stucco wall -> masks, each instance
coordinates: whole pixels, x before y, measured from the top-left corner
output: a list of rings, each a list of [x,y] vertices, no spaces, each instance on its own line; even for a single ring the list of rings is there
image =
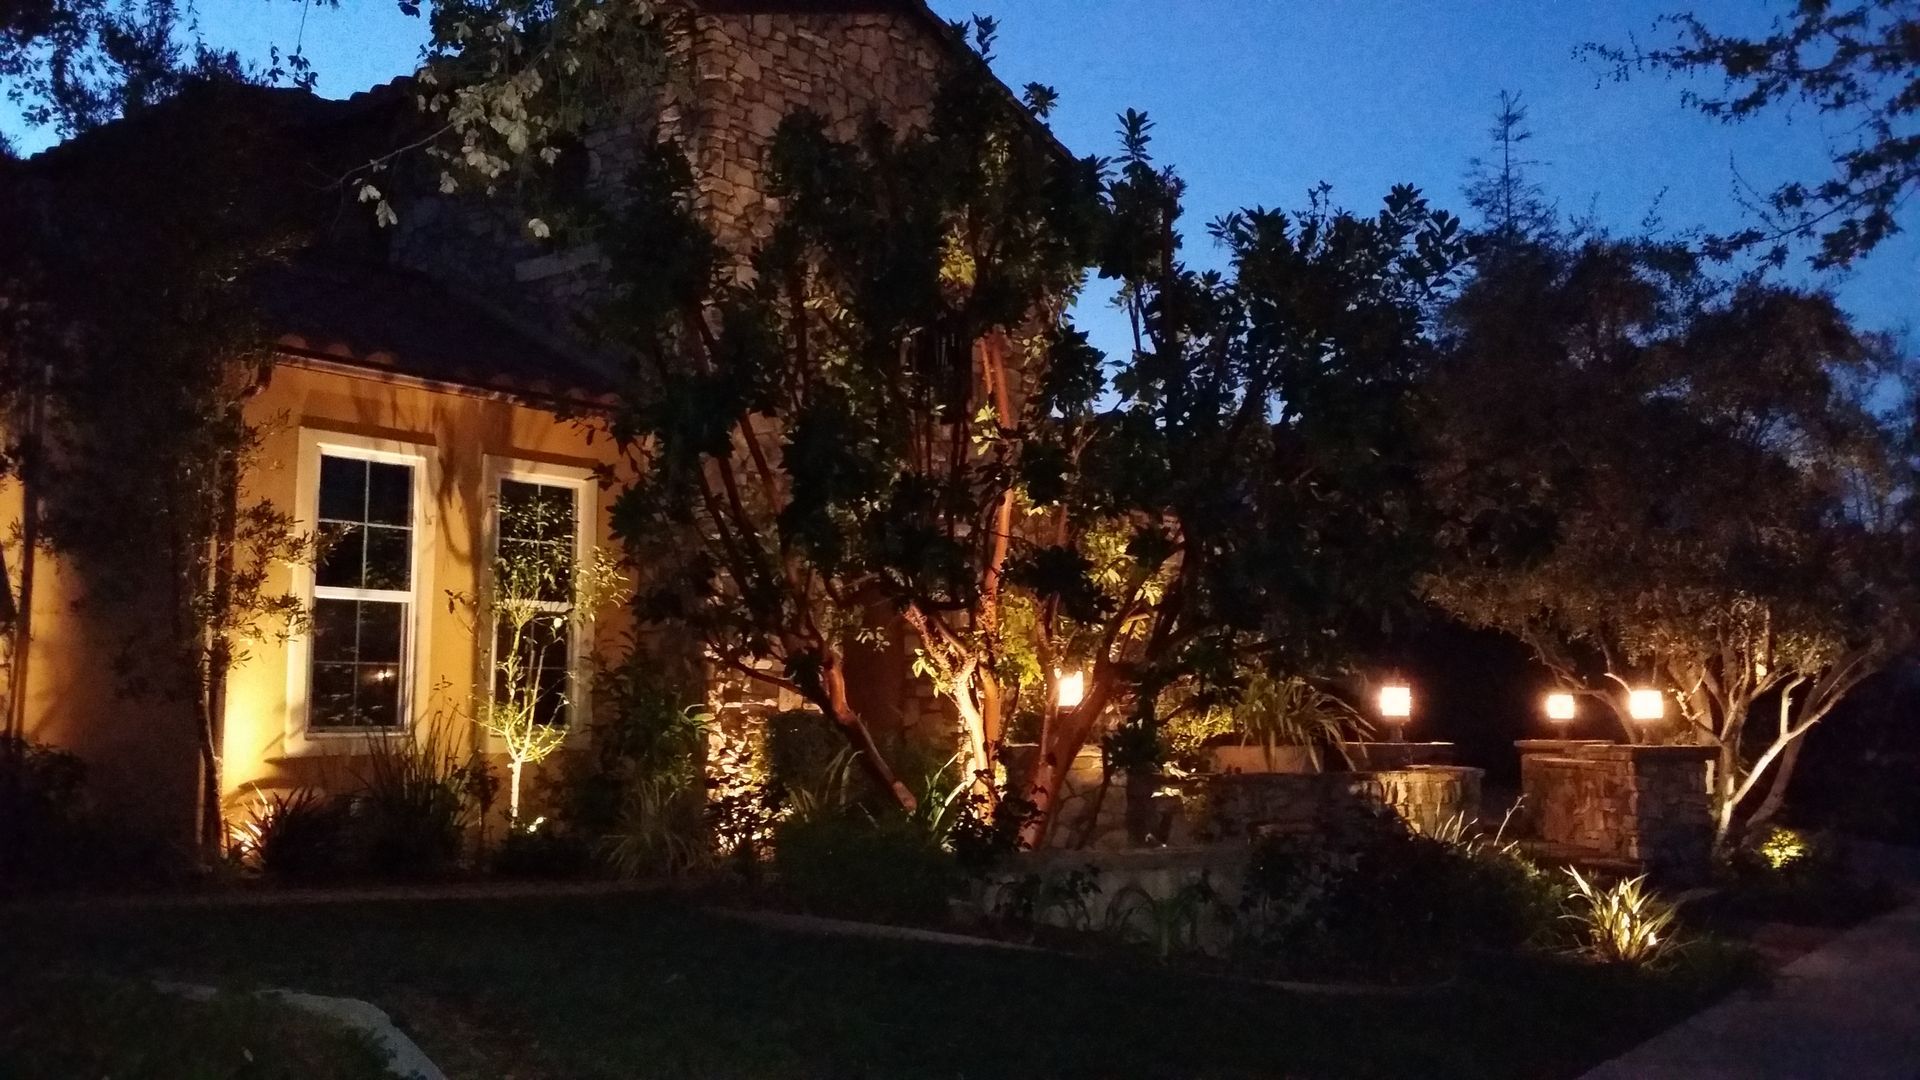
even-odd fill
[[[411,709],[416,726],[439,726],[458,748],[472,746],[480,734],[471,722],[470,695],[484,681],[483,634],[475,635],[470,608],[450,601],[451,594],[478,595],[490,556],[491,494],[486,489],[488,459],[574,469],[619,465],[605,435],[590,441],[584,421],[558,420],[548,412],[502,399],[283,365],[249,405],[250,418],[271,428],[256,471],[246,481],[242,503],[265,499],[290,510],[301,505],[300,493],[316,482],[302,473],[301,431],[412,445],[427,457],[433,495],[422,515],[432,554],[419,604],[418,688]],[[258,642],[231,680],[227,712],[226,785],[232,796],[255,784],[265,787],[313,784],[338,788],[350,784],[362,738],[300,739],[288,703],[303,665],[284,642]],[[595,633],[597,650],[610,656],[629,627],[622,610],[603,613]],[[593,544],[612,547],[607,517],[610,492],[593,492]],[[293,588],[293,570],[283,568],[273,585]]]

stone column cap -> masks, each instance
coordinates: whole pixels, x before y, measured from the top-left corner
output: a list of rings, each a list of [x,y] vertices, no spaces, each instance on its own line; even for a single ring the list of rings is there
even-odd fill
[[[1609,740],[1599,739],[1522,739],[1515,741],[1514,746],[1523,753],[1539,753],[1576,751],[1582,747],[1616,745]]]

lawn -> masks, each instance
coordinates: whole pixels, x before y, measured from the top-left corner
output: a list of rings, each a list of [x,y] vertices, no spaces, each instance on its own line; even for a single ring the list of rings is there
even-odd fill
[[[1570,965],[1491,965],[1460,985],[1427,997],[1323,997],[1179,973],[1150,965],[942,946],[794,935],[729,921],[668,895],[399,902],[286,906],[15,909],[3,912],[9,959],[0,968],[0,993],[25,994],[20,974],[157,977],[244,989],[272,986],[369,999],[387,1010],[451,1076],[527,1080],[656,1077],[1459,1077],[1570,1077],[1690,1011],[1706,1000],[1703,988]]]
[[[191,1000],[178,993],[164,993],[145,983],[102,978],[53,977],[13,969],[0,984],[0,1076],[13,1080],[96,1080],[156,1080],[175,1077],[214,1080],[391,1080],[387,1052],[361,1033],[279,1003],[246,994],[221,994],[205,1000]]]

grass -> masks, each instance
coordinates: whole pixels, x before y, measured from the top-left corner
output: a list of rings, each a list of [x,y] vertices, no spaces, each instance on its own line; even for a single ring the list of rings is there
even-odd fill
[[[387,1053],[362,1034],[279,1003],[244,995],[222,994],[201,1002],[158,991],[146,984],[113,979],[29,976],[17,970],[0,977],[0,1076],[12,1078],[110,1078],[114,1080],[393,1080],[386,1067]]]
[[[232,907],[14,909],[0,914],[20,971],[178,979],[244,989],[272,986],[369,999],[387,1010],[451,1076],[530,1080],[647,1077],[1257,1077],[1571,1077],[1702,1005],[1723,983],[1550,963],[1490,964],[1457,988],[1426,998],[1317,997],[1126,963],[920,944],[799,936],[724,920],[669,896],[625,896]]]

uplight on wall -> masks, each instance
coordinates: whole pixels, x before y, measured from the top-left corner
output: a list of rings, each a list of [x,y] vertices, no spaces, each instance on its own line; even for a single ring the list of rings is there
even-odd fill
[[[1545,696],[1544,708],[1547,719],[1557,725],[1564,725],[1574,720],[1577,715],[1577,700],[1571,692],[1553,692]]]
[[[1661,691],[1652,689],[1635,689],[1630,691],[1628,703],[1630,717],[1637,721],[1647,722],[1662,720],[1665,715],[1665,696]]]
[[[1077,671],[1057,673],[1056,700],[1058,706],[1063,709],[1074,709],[1082,703],[1085,693],[1085,677],[1083,672]]]

